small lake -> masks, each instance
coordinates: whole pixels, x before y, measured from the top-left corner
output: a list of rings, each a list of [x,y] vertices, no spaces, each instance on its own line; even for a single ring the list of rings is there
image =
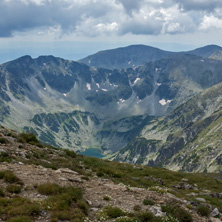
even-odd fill
[[[103,156],[105,155],[102,155],[101,151],[98,149],[94,148],[90,148],[82,152],[80,152],[80,154],[92,157],[101,158],[105,157]]]

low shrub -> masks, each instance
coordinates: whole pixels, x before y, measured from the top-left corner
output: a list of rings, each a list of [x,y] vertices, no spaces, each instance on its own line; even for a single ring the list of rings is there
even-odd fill
[[[0,144],[8,144],[9,142],[6,138],[0,137]]]
[[[82,189],[70,186],[69,186],[67,187],[60,187],[59,191],[57,194],[56,192],[49,197],[46,201],[46,205],[51,207],[49,208],[54,211],[59,211],[68,210],[72,203],[75,203],[82,198]]]
[[[141,206],[139,205],[135,205],[133,209],[135,210],[133,211],[140,211],[141,210]]]
[[[89,181],[89,177],[87,176],[82,176],[81,179],[84,180],[85,180]]]
[[[6,189],[8,191],[6,192],[18,194],[21,193],[21,186],[19,185],[13,184],[9,184],[11,185],[8,185]]]
[[[199,215],[207,217],[209,217],[210,213],[210,210],[207,206],[201,205],[198,207],[197,206],[197,211]]]
[[[6,162],[10,163],[12,160],[12,159],[8,154],[7,152],[0,152],[0,162]]]
[[[162,205],[161,207],[163,212],[166,212],[167,214],[168,215],[179,220],[179,222],[192,222],[193,220],[193,219],[190,213],[185,210],[179,206],[174,204],[165,204],[167,205]]]
[[[116,219],[115,222],[138,222],[138,219],[134,218],[132,218],[125,216],[127,217],[121,217]]]
[[[110,199],[112,198],[108,196],[104,196],[103,199],[103,200],[108,201],[112,200]]]
[[[109,206],[105,208],[105,214],[110,218],[117,218],[123,216],[127,215],[126,214],[124,211],[117,207],[115,207]]]
[[[0,179],[2,179],[6,182],[9,183],[19,183],[17,184],[23,185],[23,183],[17,176],[13,174],[14,173],[8,170],[4,170],[6,171],[0,171]]]
[[[7,222],[32,222],[32,219],[28,216],[17,216],[19,217],[14,217],[10,219],[7,220]]]
[[[66,149],[64,151],[67,157],[68,156],[72,158],[76,158],[77,156],[77,155],[74,151]]]
[[[58,185],[59,184],[52,183],[47,183],[39,185],[37,189],[40,194],[47,195],[53,195],[61,193],[62,189],[63,188]]]
[[[139,218],[140,222],[148,222],[153,221],[154,217],[153,213],[152,213],[148,211],[142,211],[137,213],[137,218]]]
[[[1,199],[0,197],[0,208],[2,211],[1,216],[2,218],[13,219],[18,219],[17,217],[27,216],[26,218],[29,216],[33,217],[31,216],[39,215],[40,211],[40,207],[38,203],[32,202],[29,199],[20,197],[10,198],[12,199],[2,197]],[[21,217],[20,220],[21,222]]]
[[[89,209],[87,204],[85,204],[87,203],[82,200],[78,200],[77,203],[78,208],[80,208],[86,216],[88,213],[88,209]]]
[[[0,197],[4,197],[5,195],[2,189],[0,187]]]
[[[41,148],[43,148],[44,147],[37,138],[35,134],[31,132],[27,133],[23,133],[25,132],[21,133],[17,136],[17,141],[21,143],[28,143],[32,145],[35,145]]]
[[[143,202],[144,205],[151,205],[151,206],[155,204],[152,200],[148,199],[144,199]]]

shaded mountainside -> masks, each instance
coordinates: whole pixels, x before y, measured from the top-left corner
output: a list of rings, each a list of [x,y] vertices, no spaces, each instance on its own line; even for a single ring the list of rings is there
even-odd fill
[[[91,55],[79,60],[80,63],[83,63],[89,66],[95,67],[99,67],[111,69],[123,69],[135,67],[143,65],[148,62],[155,61],[172,56],[183,54],[190,54],[203,57],[204,58],[210,58],[220,60],[222,59],[222,47],[215,45],[210,45],[195,49],[190,51],[184,52],[175,52],[165,51],[157,48],[144,45],[132,45],[130,46],[124,47],[108,50],[101,51]]]
[[[25,133],[19,134],[15,131],[0,126],[0,221],[16,221],[29,222],[52,221],[57,222],[61,221],[96,222],[100,221],[115,222],[142,222],[146,221],[155,222],[173,221],[190,222],[219,222],[222,218],[222,195],[221,191],[222,181],[221,175],[217,174],[209,174],[173,172],[165,169],[148,167],[108,161],[76,154],[74,151],[52,147],[41,144],[35,136],[31,133]]]
[[[194,172],[201,172],[205,171],[214,172],[222,172],[222,153],[221,140],[222,102],[222,85],[221,83],[206,90],[193,98],[186,103],[181,105],[166,117],[153,122],[153,125],[146,126],[140,136],[134,139],[123,149],[115,156],[115,160],[131,162],[131,163],[146,164],[154,166],[164,166],[171,169]]]

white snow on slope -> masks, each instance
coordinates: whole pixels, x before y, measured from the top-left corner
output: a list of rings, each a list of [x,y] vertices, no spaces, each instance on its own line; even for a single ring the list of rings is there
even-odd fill
[[[87,83],[86,86],[88,90],[91,90],[91,84]]]
[[[168,100],[162,99],[158,102],[163,106],[172,102],[172,100]]]
[[[135,85],[137,81],[138,82],[140,79],[141,78],[136,78],[136,81],[135,79],[134,83]]]

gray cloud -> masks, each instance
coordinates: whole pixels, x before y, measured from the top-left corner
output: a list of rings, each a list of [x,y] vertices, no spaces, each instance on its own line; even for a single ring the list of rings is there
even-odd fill
[[[118,0],[115,2],[122,4],[127,13],[130,14],[134,11],[137,11],[141,6],[141,2],[142,4],[143,0],[139,0],[135,1],[136,0]]]
[[[9,37],[14,35],[19,32],[25,32],[36,29],[43,30],[50,30],[55,26],[61,31],[60,35],[64,34],[75,33],[76,35],[93,36],[104,34],[116,34],[123,35],[129,33],[137,35],[141,34],[145,35],[172,34],[191,32],[196,29],[203,26],[203,21],[208,15],[218,17],[216,10],[222,8],[222,4],[221,0],[167,0],[163,1],[159,0],[98,0],[96,1],[86,0],[1,0],[0,5],[1,20],[0,21],[0,37]],[[208,26],[205,25],[204,28],[210,26],[208,21]]]
[[[13,32],[18,31],[22,32],[31,29],[40,27],[59,26],[65,31],[74,31],[77,24],[81,22],[85,19],[91,17],[95,18],[99,18],[105,16],[108,10],[110,10],[110,5],[99,2],[96,2],[92,4],[82,4],[75,1],[65,1],[59,0],[49,1],[45,1],[44,4],[36,4],[33,2],[25,3],[21,1],[12,1],[7,2],[3,0],[0,3],[0,11],[1,15],[0,28],[0,37],[8,37],[13,35]]]
[[[176,3],[178,3],[181,9],[189,11],[206,11],[211,12],[218,8],[222,8],[222,1],[220,0],[187,0],[175,0]]]

